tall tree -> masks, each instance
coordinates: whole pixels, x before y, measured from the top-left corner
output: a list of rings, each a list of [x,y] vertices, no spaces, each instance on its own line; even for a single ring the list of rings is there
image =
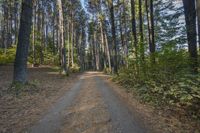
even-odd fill
[[[18,11],[19,4],[18,0],[15,0],[14,3],[14,23],[15,37],[15,44],[17,44],[18,28],[18,13],[19,9]]]
[[[36,56],[35,43],[35,30],[36,16],[36,3],[34,0],[34,2],[33,5],[34,3],[33,8],[33,17],[34,15],[33,19],[32,32],[32,45],[33,59],[33,68],[36,64]]]
[[[152,43],[151,38],[151,31],[150,24],[149,11],[149,4],[148,0],[145,0],[146,13],[147,19],[147,24],[148,34],[148,38],[149,48],[150,48],[152,44],[150,43]]]
[[[155,41],[154,28],[154,7],[153,0],[150,0],[150,13],[151,27],[151,42],[152,40],[150,47],[150,51],[152,55],[151,54],[152,59],[151,57],[153,63],[155,63],[155,56],[154,55],[156,47],[155,45]]]
[[[104,33],[105,42],[107,54],[108,65],[110,73],[112,71],[111,68],[112,70],[111,62],[110,51],[108,43],[108,39],[106,33]]]
[[[200,49],[200,1],[198,0],[196,0],[197,10],[197,16],[198,22],[197,20],[198,24],[198,37],[199,47]]]
[[[142,4],[142,0],[137,1],[139,2],[139,26],[140,40],[140,52],[141,58],[144,62],[144,42],[143,27],[143,19],[142,6],[143,2]]]
[[[135,13],[135,0],[131,0],[131,8],[132,22],[132,32],[134,39],[134,43],[136,50],[137,48],[137,38],[136,25],[136,20],[135,16],[136,18]]]
[[[57,0],[57,4],[59,16],[58,18],[59,20],[57,21],[59,21],[58,26],[59,32],[58,31],[59,36],[58,34],[59,39],[58,37],[59,43],[60,52],[61,56],[60,54],[61,60],[61,64],[62,72],[63,74],[67,74],[66,58],[66,49],[64,43],[64,32],[63,19],[63,15],[62,2],[61,0]]]
[[[117,53],[118,55],[117,48],[116,33],[115,26],[115,22],[114,9],[113,0],[109,0],[109,4],[110,8],[111,19],[112,33],[112,43],[114,51],[114,58],[113,62],[114,66],[114,72],[115,74],[118,73],[118,62],[117,55],[118,57]]]
[[[197,73],[198,71],[198,67],[197,50],[197,39],[196,35],[197,37],[196,26],[196,15],[195,0],[183,0],[184,9],[186,25],[187,32],[188,44],[188,48],[190,56],[191,65],[192,71],[193,73]]]
[[[21,17],[20,22],[20,27],[19,31],[18,42],[16,56],[14,66],[14,77],[13,81],[16,82],[22,83],[23,84],[27,82],[27,62],[28,52],[30,41],[31,28],[32,22],[32,17],[33,9],[32,11],[33,4],[33,0],[23,0],[22,3]]]
[[[154,11],[153,0],[148,1],[150,2],[149,4],[147,0],[145,0],[146,9],[147,19],[147,24],[149,35],[149,48],[151,56],[151,60],[154,65],[155,61],[155,55],[154,57],[155,49],[155,43],[154,28]],[[149,7],[150,9],[150,20],[149,17]]]

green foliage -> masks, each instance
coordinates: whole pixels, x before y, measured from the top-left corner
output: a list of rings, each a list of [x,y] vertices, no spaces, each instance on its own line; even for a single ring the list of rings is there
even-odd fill
[[[44,64],[47,65],[54,65],[58,66],[59,64],[59,55],[57,54],[55,55],[47,51],[45,51],[44,54]]]
[[[13,48],[6,49],[6,52],[5,51],[5,49],[0,49],[0,65],[6,65],[4,64],[14,63],[16,51],[16,47],[11,47]]]
[[[71,73],[75,73],[80,72],[80,66],[79,65],[75,63],[74,66],[71,67],[70,70]]]
[[[137,93],[139,98],[146,102],[150,103],[156,106],[172,106],[186,108],[187,112],[191,114],[194,117],[200,119],[200,114],[199,110],[200,106],[200,75],[191,75],[189,70],[188,61],[188,56],[184,50],[180,51],[177,51],[170,49],[165,48],[165,50],[155,54],[156,60],[156,64],[151,63],[150,57],[146,57],[145,64],[137,69],[137,61],[129,60],[129,68],[121,68],[118,76],[113,79],[116,80],[121,84],[126,87],[128,92],[132,92],[132,91]]]
[[[109,67],[107,67],[103,69],[103,72],[107,74],[111,74],[111,69],[110,71]]]
[[[31,45],[30,49],[31,48],[29,51],[29,55],[28,62],[32,64],[40,64],[42,63],[44,65],[57,65],[58,67],[59,63],[59,57],[58,53],[54,54],[53,51],[54,47],[53,49],[52,44],[50,44],[47,46],[48,47],[44,49],[42,45],[41,47],[41,42],[37,40],[35,43],[35,63],[34,60],[34,55],[33,50]]]

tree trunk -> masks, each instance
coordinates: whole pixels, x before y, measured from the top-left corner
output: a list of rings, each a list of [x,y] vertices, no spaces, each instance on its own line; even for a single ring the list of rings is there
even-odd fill
[[[96,49],[94,35],[94,30],[93,33],[93,38],[91,39],[92,43],[90,44],[94,44],[92,46],[92,50],[93,64],[93,70],[97,70],[96,65]]]
[[[152,64],[155,64],[155,54],[154,56],[155,50],[155,46],[154,31],[154,13],[153,6],[153,2],[154,1],[150,0],[150,20],[149,17],[149,4],[147,0],[145,0],[146,11],[147,17],[148,34],[149,35],[148,40],[149,38],[149,47],[151,59]]]
[[[149,5],[148,0],[145,0],[146,14],[147,18],[147,22],[148,36],[149,48],[150,50],[152,45],[151,34],[151,30],[150,25],[151,23],[149,17]]]
[[[103,56],[103,59],[104,63],[103,67],[104,65],[104,69],[106,69],[106,57],[105,59],[106,55],[106,50],[104,37],[103,28],[103,24],[102,20],[100,20],[100,24],[101,38],[101,44],[103,48],[103,54],[102,52]]]
[[[139,0],[139,25],[140,23],[139,27],[140,39],[140,53],[142,61],[144,61],[144,43],[143,28],[143,23],[142,8],[142,0]]]
[[[136,50],[137,48],[137,38],[136,25],[135,11],[135,0],[131,0],[131,7],[132,21],[132,32],[134,39],[134,44]]]
[[[123,0],[124,11],[123,15],[124,17],[123,22],[124,20],[124,27],[125,31],[123,32],[125,32],[123,37],[124,43],[124,48],[125,56],[128,57],[128,51],[129,53],[128,49],[128,45],[127,41],[128,43],[127,39],[128,41],[127,36],[127,25],[126,12],[126,5],[125,0]],[[128,65],[128,64],[126,61],[127,65]],[[137,38],[136,39],[137,41]]]
[[[52,28],[53,34],[52,32],[53,36],[53,39],[52,37],[53,45],[52,43],[53,47],[53,53],[55,56],[56,52],[55,39],[55,30],[56,32],[55,27],[55,20],[56,16],[54,12],[53,15],[53,23]]]
[[[187,35],[188,43],[188,47],[190,56],[190,60],[191,64],[190,62],[191,68],[193,73],[197,73],[198,71],[198,67],[197,46],[197,39],[196,35],[197,37],[196,28],[196,15],[195,4],[195,0],[183,0],[184,10],[186,23]]]
[[[70,22],[68,22],[68,68],[70,68]]]
[[[96,63],[96,70],[99,71],[100,69],[100,65],[99,61],[100,63],[99,56],[99,50],[100,46],[99,48],[97,41],[96,31],[94,31],[94,36],[93,34],[94,40],[94,44],[93,44],[95,47],[95,56],[96,60],[95,58],[96,62],[95,65]]]
[[[72,34],[71,41],[71,57],[72,69],[74,66],[74,26],[73,19],[71,25],[72,30],[71,33],[72,31],[71,36]]]
[[[27,64],[28,52],[30,41],[31,28],[32,22],[32,15],[33,9],[32,11],[33,1],[31,0],[23,0],[22,3],[21,17],[20,24],[19,34],[18,38],[18,42],[16,56],[14,66],[14,77],[13,81],[16,82],[22,83],[23,84],[27,82]]]
[[[110,4],[110,8],[111,18],[112,32],[112,43],[114,51],[114,58],[113,62],[114,66],[114,73],[117,74],[118,72],[118,65],[117,52],[118,54],[117,49],[116,35],[115,24],[114,9],[113,0],[112,0]]]
[[[121,43],[123,50],[124,53],[122,55],[122,63],[124,66],[126,58],[126,53],[124,39],[123,32],[123,28],[122,15],[122,11],[124,11],[120,9],[119,20],[119,27],[120,35]],[[121,6],[120,4],[120,0],[118,0],[118,5]],[[124,4],[124,0],[123,1],[123,6],[126,6]],[[118,61],[121,62],[121,60]]]
[[[15,33],[15,46],[17,43],[18,29],[18,7],[19,3],[18,5],[18,0],[15,0],[14,7],[15,5],[14,10],[15,12],[14,19]]]
[[[58,31],[59,37],[59,45],[60,51],[61,57],[60,55],[61,59],[61,69],[63,74],[67,75],[67,71],[66,60],[66,51],[64,43],[64,32],[63,19],[63,15],[62,4],[61,0],[57,0],[58,11],[59,13],[58,27],[59,33]]]
[[[155,42],[154,27],[154,13],[153,0],[150,0],[150,14],[151,28],[151,35],[150,33],[151,37],[150,35],[151,39],[150,51],[151,53],[151,60],[154,65],[155,63],[155,54],[154,56],[155,52]]]
[[[200,50],[200,1],[198,0],[196,0],[197,9],[197,13],[198,25],[198,38],[199,48]]]
[[[111,62],[110,51],[108,43],[108,41],[106,33],[104,33],[105,42],[106,46],[107,56],[109,68],[109,72],[113,71],[112,70]]]
[[[7,18],[8,16],[7,25],[7,30],[8,28],[7,32],[8,31],[7,37],[8,41],[7,39],[7,44],[8,48],[12,46],[12,1],[8,1],[8,14]]]
[[[33,59],[33,68],[36,64],[36,57],[35,44],[35,30],[36,16],[36,4],[34,1],[33,15],[34,15],[32,29],[32,45]]]

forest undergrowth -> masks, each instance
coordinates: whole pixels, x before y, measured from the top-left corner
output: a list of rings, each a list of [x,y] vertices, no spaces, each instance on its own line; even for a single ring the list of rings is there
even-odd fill
[[[152,105],[157,108],[161,108],[165,109],[167,108],[173,111],[173,112],[180,113],[180,111],[188,118],[195,120],[200,121],[200,74],[191,74],[190,67],[188,61],[188,55],[183,51],[178,52],[171,52],[167,54],[160,54],[156,55],[156,63],[153,65],[147,57],[145,61],[145,65],[137,67],[138,61],[128,61],[129,63],[128,67],[126,66],[122,67],[119,71],[118,75],[114,76],[113,80],[125,87],[127,92],[132,93],[143,102]]]

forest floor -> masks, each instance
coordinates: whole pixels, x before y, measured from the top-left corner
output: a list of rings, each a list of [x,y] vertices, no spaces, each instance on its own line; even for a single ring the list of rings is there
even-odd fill
[[[58,132],[65,133],[147,133],[145,132],[152,133],[188,133],[197,131],[198,126],[191,126],[191,124],[187,122],[183,123],[179,121],[176,117],[171,116],[168,112],[163,113],[150,106],[141,103],[130,94],[129,94],[121,87],[112,82],[109,76],[99,72],[88,72],[76,74],[72,74],[71,76],[67,77],[59,75],[56,71],[48,67],[36,68],[29,68],[29,79],[30,83],[34,84],[34,91],[30,91],[31,88],[25,90],[27,91],[22,92],[18,95],[15,95],[6,90],[11,85],[13,66],[0,66],[0,107],[0,133],[20,133],[24,132],[37,133],[54,133]]]

